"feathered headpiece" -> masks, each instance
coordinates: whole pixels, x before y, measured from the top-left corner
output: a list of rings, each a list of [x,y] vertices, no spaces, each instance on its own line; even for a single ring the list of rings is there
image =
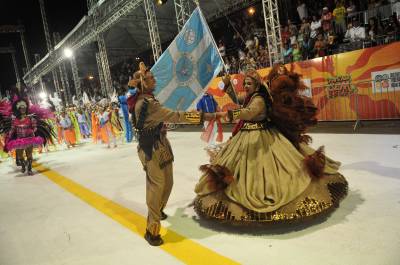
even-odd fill
[[[19,116],[20,114],[19,110],[21,107],[25,107],[28,111],[29,107],[29,101],[27,95],[25,94],[24,85],[21,83],[17,83],[15,89],[15,93],[12,100],[12,111],[15,116]]]
[[[134,73],[131,80],[128,83],[128,87],[136,87],[138,91],[137,93],[128,97],[127,101],[129,112],[134,112],[134,110],[136,103],[139,94],[144,93],[144,87],[143,85],[146,72],[149,71],[144,62],[140,62],[139,65],[139,70]]]
[[[145,76],[145,74],[148,70],[144,62],[140,62],[139,65],[139,70],[134,73],[131,80],[128,82],[128,86],[130,87],[134,87],[138,88],[142,93],[143,91],[143,83]]]

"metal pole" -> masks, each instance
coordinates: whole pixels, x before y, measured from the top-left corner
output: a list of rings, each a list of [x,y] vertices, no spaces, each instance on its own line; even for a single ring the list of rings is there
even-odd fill
[[[17,64],[15,56],[15,54],[13,51],[11,54],[14,67],[16,79],[17,81],[17,83],[20,83],[21,82],[20,78]]]
[[[40,7],[42,18],[43,25],[44,29],[45,36],[47,48],[49,52],[52,50],[52,47],[50,35],[47,21],[46,16],[44,2],[44,0],[39,0]]]
[[[30,70],[31,68],[31,66],[28,53],[26,44],[24,32],[25,32],[24,28],[22,28],[21,32],[20,30],[20,35],[23,51],[25,59],[27,69]]]
[[[63,84],[65,96],[67,102],[70,103],[72,102],[71,92],[70,89],[70,85],[68,76],[65,64],[65,62],[61,62],[60,65],[59,69],[61,69],[60,72],[61,79],[64,80]],[[58,43],[61,39],[60,35],[58,32],[54,32],[53,37],[54,35],[55,43]]]
[[[47,48],[50,54],[53,48],[47,21],[44,3],[44,0],[39,0],[40,7],[42,19],[44,30]],[[54,85],[54,86],[59,97],[62,98],[61,95],[61,89],[56,70],[52,70],[52,74]],[[59,40],[57,41],[54,35],[53,33],[53,35],[55,44],[58,43]]]
[[[264,18],[266,33],[267,43],[267,47],[269,55],[270,66],[277,61],[283,61],[282,47],[281,38],[280,24],[279,19],[278,5],[277,0],[262,0]]]
[[[112,97],[111,96],[113,92],[112,81],[110,69],[107,54],[104,37],[102,33],[98,35],[99,53],[101,61],[102,71],[102,72],[104,80],[106,96]]]
[[[101,91],[104,97],[105,96],[107,95],[105,82],[103,73],[102,64],[99,51],[98,53],[97,51],[96,56],[96,60],[98,68],[99,79],[100,81]]]
[[[72,103],[72,98],[70,89],[70,85],[68,76],[66,68],[65,62],[62,62],[61,64],[62,74],[64,75],[65,87],[65,88],[67,99],[68,102]]]
[[[79,99],[81,96],[81,86],[80,81],[77,64],[75,58],[75,56],[72,56],[70,59],[71,66],[73,78],[75,88],[76,96]]]
[[[61,89],[62,91],[61,85],[59,81],[60,79],[58,78],[57,69],[58,68],[56,68],[52,70],[52,76],[54,84],[54,86],[59,98],[61,99],[63,98],[62,96]],[[53,33],[53,37],[54,45],[56,45],[57,44],[59,40],[58,39],[59,36],[55,33]]]
[[[187,0],[174,0],[175,9],[177,25],[178,27],[178,31],[179,33],[188,19],[189,19],[190,15],[190,10],[189,1]]]
[[[156,16],[153,0],[144,0],[146,15],[150,37],[151,44],[153,53],[154,62],[156,62],[161,55],[162,54],[161,43],[159,33]]]

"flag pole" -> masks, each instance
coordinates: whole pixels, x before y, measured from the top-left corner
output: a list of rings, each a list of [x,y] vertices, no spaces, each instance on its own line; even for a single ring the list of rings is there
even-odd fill
[[[212,41],[217,48],[217,52],[223,64],[223,68],[226,70],[227,69],[224,61],[220,53],[217,45],[211,31],[205,18],[198,3],[198,0],[194,0],[197,5],[198,10],[199,8],[200,17],[203,21],[203,22],[206,26],[206,28],[208,32],[211,37]],[[232,80],[230,80],[230,84],[232,88],[233,93],[235,97],[236,102],[233,103],[239,104],[238,99],[238,97],[235,90],[233,85]]]

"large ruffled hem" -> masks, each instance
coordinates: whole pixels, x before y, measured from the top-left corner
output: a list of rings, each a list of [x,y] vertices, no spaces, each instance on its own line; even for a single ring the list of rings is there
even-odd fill
[[[341,174],[337,173],[332,175],[325,175],[321,178],[312,180],[309,186],[300,195],[290,202],[274,211],[266,212],[258,212],[246,208],[230,199],[225,195],[224,190],[215,192],[202,196],[200,195],[195,198],[194,207],[195,211],[200,217],[221,223],[239,226],[259,226],[270,225],[299,223],[322,216],[326,215],[330,213],[339,206],[340,201],[347,195],[348,188],[348,184],[345,178]]]
[[[19,138],[14,140],[10,140],[6,143],[5,148],[5,150],[10,151],[17,149],[25,149],[31,147],[39,146],[43,144],[44,142],[43,138],[38,136],[34,136],[36,137],[31,137]]]

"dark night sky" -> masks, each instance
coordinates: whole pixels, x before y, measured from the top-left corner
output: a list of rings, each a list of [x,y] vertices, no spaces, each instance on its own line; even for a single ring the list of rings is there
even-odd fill
[[[42,58],[47,52],[43,26],[41,18],[41,14],[38,0],[0,0],[0,25],[16,25],[20,19],[26,30],[25,36],[27,44],[31,64],[34,65],[34,53],[39,53]],[[60,32],[62,39],[74,27],[87,12],[87,0],[45,0],[45,5],[46,13],[50,34],[55,31]],[[3,95],[5,90],[13,86],[16,82],[11,56],[10,54],[0,54],[0,85]],[[0,34],[0,47],[8,47],[11,42],[16,49],[16,57],[21,79],[22,79],[22,68],[26,67],[21,43],[19,34],[15,33],[10,33],[6,34]]]

